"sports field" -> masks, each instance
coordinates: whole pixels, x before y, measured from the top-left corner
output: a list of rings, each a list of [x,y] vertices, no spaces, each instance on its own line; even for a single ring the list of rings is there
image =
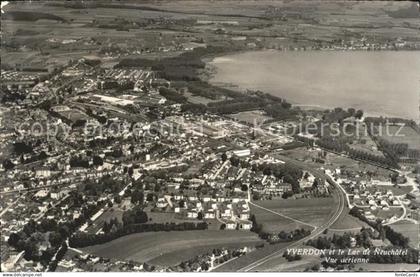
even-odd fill
[[[171,266],[194,257],[208,252],[215,248],[230,247],[235,248],[250,245],[255,245],[262,242],[256,234],[248,231],[208,230],[202,231],[184,231],[162,232],[155,232],[141,233],[125,236],[104,244],[83,248],[83,251],[99,256],[121,260],[130,260],[140,262],[149,262],[153,264]]]

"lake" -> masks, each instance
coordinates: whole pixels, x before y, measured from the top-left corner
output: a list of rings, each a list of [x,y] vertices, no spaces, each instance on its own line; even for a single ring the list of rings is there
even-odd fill
[[[287,51],[265,50],[240,53],[215,58],[209,64],[214,67],[215,71],[209,81],[214,85],[233,86],[237,89],[257,89],[284,98],[294,104],[308,105],[316,107],[327,108],[341,107],[346,108],[351,107],[364,110],[366,114],[376,116],[380,115],[413,119],[417,121],[419,117],[420,76],[420,51],[378,51],[374,52],[364,51]]]

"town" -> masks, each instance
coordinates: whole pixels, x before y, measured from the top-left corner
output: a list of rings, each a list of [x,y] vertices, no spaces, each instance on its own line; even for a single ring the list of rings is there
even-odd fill
[[[193,12],[182,13],[169,3],[160,12],[164,14],[174,8],[175,17],[157,17],[152,6],[121,6],[112,2],[86,4],[82,1],[34,3],[35,10],[20,11],[18,3],[6,5],[2,20],[0,139],[0,206],[2,271],[161,271],[316,271],[355,270],[354,263],[332,264],[333,255],[303,255],[286,247],[303,247],[316,253],[329,249],[408,249],[397,261],[370,256],[369,263],[355,263],[361,271],[370,271],[369,266],[400,264],[418,270],[420,192],[419,188],[420,126],[414,119],[370,115],[366,111],[346,105],[327,109],[305,108],[258,89],[241,89],[215,85],[208,80],[213,71],[206,60],[231,52],[266,49],[295,52],[326,51],[374,51],[419,50],[419,37],[411,34],[417,23],[408,18],[400,35],[392,38],[378,27],[377,33],[358,33],[346,29],[345,34],[331,39],[322,26],[336,21],[321,22],[318,11],[310,18],[295,15],[293,6],[283,8],[265,7],[264,16],[251,15],[245,4],[244,16],[190,16]],[[402,137],[373,132],[383,127],[404,132]],[[320,37],[314,40],[301,26],[310,22]],[[128,13],[128,17],[108,15],[113,12]],[[389,11],[387,16],[399,17],[397,11]],[[341,28],[351,27],[352,17]],[[335,125],[341,132],[335,136],[332,129]],[[285,267],[271,267],[272,260]],[[144,15],[137,18],[131,9]],[[95,18],[88,16],[98,8]]]

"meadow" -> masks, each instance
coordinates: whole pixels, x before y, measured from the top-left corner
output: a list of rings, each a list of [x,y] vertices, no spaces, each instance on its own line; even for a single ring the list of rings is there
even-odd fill
[[[369,227],[369,225],[368,224],[349,214],[350,209],[346,206],[343,212],[333,225],[332,225],[330,229],[340,231],[347,231],[356,230],[363,227]]]
[[[277,233],[281,231],[290,231],[299,228],[307,228],[311,229],[310,224],[314,226],[319,226],[326,222],[334,212],[335,206],[333,198],[314,198],[312,199],[282,199],[258,201],[255,202],[256,204],[273,211],[301,221],[310,225],[307,225],[303,224],[281,216],[255,206],[251,205],[251,213],[255,215],[257,222],[263,225],[263,230],[267,232],[273,232]]]
[[[202,231],[184,231],[162,232],[155,232],[141,233],[125,236],[104,244],[84,248],[81,250],[98,256],[115,259],[124,260],[130,260],[140,262],[150,262],[155,264],[171,266],[201,254],[205,254],[215,248],[230,247],[235,248],[250,245],[255,245],[262,242],[255,233],[246,231],[210,230]]]
[[[419,134],[412,128],[408,126],[403,127],[400,131],[400,126],[389,126],[389,131],[384,133],[382,137],[383,138],[389,142],[394,143],[404,143],[408,144],[408,148],[413,149],[420,149],[420,134]]]
[[[272,119],[272,117],[268,116],[262,111],[256,110],[252,110],[254,111],[247,111],[241,112],[234,114],[228,115],[228,117],[235,119],[239,121],[244,122],[255,125],[257,125],[266,121],[270,119]]]
[[[420,241],[419,234],[419,224],[415,224],[411,222],[407,221],[401,221],[394,224],[390,225],[395,231],[400,233],[409,238],[409,245],[414,248],[418,249],[419,247],[419,239]]]

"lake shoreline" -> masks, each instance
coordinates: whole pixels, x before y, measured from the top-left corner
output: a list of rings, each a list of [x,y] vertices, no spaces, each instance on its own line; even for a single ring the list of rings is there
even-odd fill
[[[284,94],[267,90],[265,87],[245,86],[239,82],[226,82],[225,79],[234,78],[237,76],[230,77],[224,72],[222,72],[223,76],[227,76],[222,81],[217,78],[220,74],[221,68],[225,63],[237,62],[236,58],[248,55],[268,54],[279,53],[294,56],[294,57],[316,53],[322,53],[323,55],[333,53],[335,54],[340,53],[387,53],[393,52],[399,54],[407,52],[411,52],[420,53],[415,51],[280,51],[271,49],[269,50],[241,51],[219,55],[209,56],[202,60],[206,63],[205,69],[200,74],[200,78],[204,81],[212,85],[237,91],[242,92],[246,91],[248,89],[253,90],[257,89],[269,94],[283,98],[293,105],[295,107],[300,107],[318,110],[331,109],[338,107],[345,109],[350,107],[363,110],[366,116],[378,117],[399,118],[407,119],[416,121],[418,123],[420,119],[418,115],[414,116],[407,114],[404,117],[402,114],[378,111],[374,109],[369,109],[365,107],[360,107],[368,104],[362,102],[355,105],[350,103],[333,105],[328,105],[328,103],[324,103],[322,104],[304,101],[296,101],[296,99],[290,99],[286,93]],[[379,103],[374,102],[374,106],[377,106],[381,107]],[[326,97],[322,95],[317,95],[316,98]],[[261,61],[263,64],[267,65],[267,61]],[[395,110],[400,111],[399,107],[395,107]],[[256,61],[255,66],[257,66],[260,61]],[[305,94],[305,93],[300,92],[301,96]],[[353,100],[354,102],[357,98]]]

